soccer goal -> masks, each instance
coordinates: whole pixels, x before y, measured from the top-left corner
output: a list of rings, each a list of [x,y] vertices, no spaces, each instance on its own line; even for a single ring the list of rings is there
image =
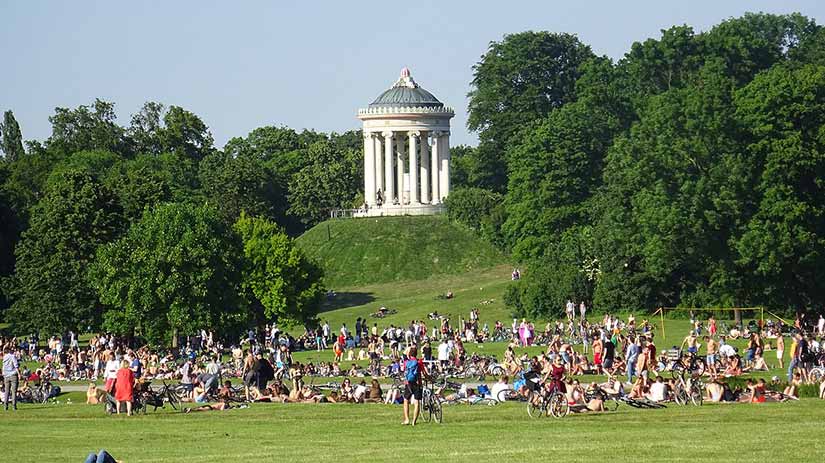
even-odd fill
[[[690,319],[702,321],[706,331],[708,329],[707,321],[711,316],[716,320],[718,331],[721,332],[729,331],[730,327],[740,325],[743,327],[758,320],[759,326],[764,326],[764,321],[765,309],[762,307],[699,307],[695,308],[681,307],[662,307],[654,311],[653,315],[659,315],[660,319],[660,326],[663,337],[666,333],[665,319]]]

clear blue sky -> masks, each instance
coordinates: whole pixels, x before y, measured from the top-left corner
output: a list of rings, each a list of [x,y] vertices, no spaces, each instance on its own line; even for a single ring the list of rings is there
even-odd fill
[[[276,125],[338,132],[360,127],[354,114],[392,84],[403,66],[409,66],[417,82],[456,109],[451,144],[476,143],[476,137],[466,129],[466,99],[473,66],[491,42],[507,34],[531,29],[575,33],[597,53],[619,59],[633,42],[659,36],[659,30],[677,24],[690,24],[698,31],[748,11],[783,13],[797,11],[825,24],[825,1],[748,1],[524,1],[305,1],[76,1],[0,0],[0,110],[13,109],[26,139],[44,139],[50,135],[49,117],[56,106],[71,107],[90,103],[97,97],[114,102],[122,124],[147,100],[182,106],[199,115],[209,126],[219,147],[233,136],[243,136],[258,126]]]

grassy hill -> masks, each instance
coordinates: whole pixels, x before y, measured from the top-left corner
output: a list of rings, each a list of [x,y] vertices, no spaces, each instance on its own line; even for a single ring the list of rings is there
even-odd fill
[[[474,235],[470,230],[450,222],[443,216],[424,216],[420,217],[392,217],[330,220],[317,225],[298,238],[297,242],[301,248],[324,268],[326,274],[325,283],[329,288],[340,289],[373,284],[422,280],[441,275],[456,275],[488,268],[506,263],[506,258],[491,245]]]

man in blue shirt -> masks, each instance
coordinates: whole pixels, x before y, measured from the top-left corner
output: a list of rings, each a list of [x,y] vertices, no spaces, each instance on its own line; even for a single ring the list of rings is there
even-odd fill
[[[19,377],[19,366],[17,358],[11,350],[5,350],[2,352],[3,356],[3,367],[2,369],[4,381],[5,395],[4,407],[7,412],[9,408],[9,401],[11,400],[14,410],[17,410],[16,399]]]
[[[635,337],[631,336],[629,340],[628,346],[626,350],[626,367],[627,379],[629,383],[633,383],[633,378],[636,374],[636,362],[638,358],[640,351],[639,346],[636,341]]]

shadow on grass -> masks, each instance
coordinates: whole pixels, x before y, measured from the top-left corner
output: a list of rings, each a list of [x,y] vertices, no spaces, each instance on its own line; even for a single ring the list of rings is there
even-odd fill
[[[332,296],[327,296],[320,310],[321,313],[346,308],[364,305],[375,301],[375,298],[372,293],[354,292],[339,292]]]

